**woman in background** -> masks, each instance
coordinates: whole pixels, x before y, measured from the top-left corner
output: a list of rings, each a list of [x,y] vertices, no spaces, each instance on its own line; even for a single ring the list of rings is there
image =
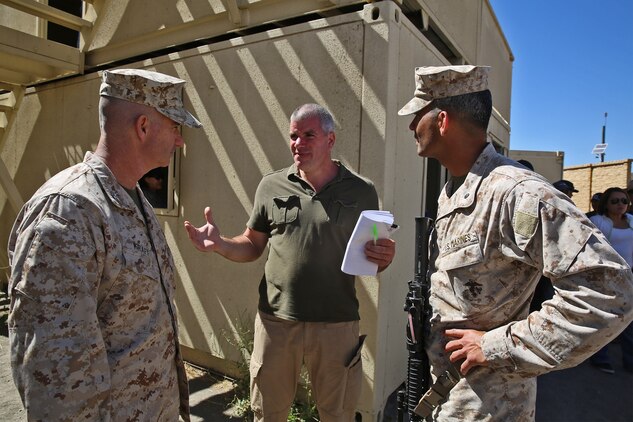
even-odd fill
[[[627,213],[630,203],[629,196],[625,190],[617,187],[611,187],[604,192],[599,202],[597,214],[589,218],[604,234],[614,249],[625,259],[629,266],[633,267],[633,216]],[[630,324],[619,337],[622,350],[623,368],[629,372],[633,372],[633,324]],[[607,345],[590,358],[591,363],[603,372],[613,374],[614,370],[609,357]]]

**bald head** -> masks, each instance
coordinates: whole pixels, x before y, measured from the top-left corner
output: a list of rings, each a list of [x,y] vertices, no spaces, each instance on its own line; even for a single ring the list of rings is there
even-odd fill
[[[102,96],[99,105],[99,117],[101,132],[95,154],[101,158],[110,169],[119,183],[129,189],[133,188],[142,175],[153,168],[167,166],[175,150],[183,146],[184,141],[180,132],[180,124],[151,106],[132,102],[122,99]]]
[[[99,104],[99,124],[102,133],[108,133],[119,132],[125,128],[133,128],[135,123],[139,116],[144,115],[151,115],[157,112],[151,107],[115,98],[101,96]]]
[[[146,172],[156,166],[148,162],[147,150],[153,144],[153,140],[160,129],[151,130],[152,121],[157,122],[166,118],[151,107],[114,98],[106,97],[101,97],[99,105],[99,120],[101,135],[95,153],[104,160],[117,179],[119,183],[128,188],[133,188],[140,177]]]

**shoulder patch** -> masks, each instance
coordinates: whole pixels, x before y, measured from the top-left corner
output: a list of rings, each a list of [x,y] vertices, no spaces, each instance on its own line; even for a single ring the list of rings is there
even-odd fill
[[[536,196],[528,195],[523,195],[520,199],[515,211],[513,223],[513,228],[516,233],[527,238],[532,237],[536,231],[539,220],[538,216],[539,200]]]

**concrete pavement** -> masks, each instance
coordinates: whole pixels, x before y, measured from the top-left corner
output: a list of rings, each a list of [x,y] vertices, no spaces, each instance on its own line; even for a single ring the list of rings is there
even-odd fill
[[[0,327],[0,340],[0,421],[7,422],[14,422],[26,420],[19,395],[14,385],[11,373],[6,324],[4,318]]]
[[[536,413],[535,422],[633,422],[633,373],[624,371],[621,362],[621,354],[619,345],[611,345],[610,353],[616,374],[606,374],[593,367],[587,361],[573,368],[554,372],[538,377]],[[385,410],[385,417],[382,422],[396,422],[396,395],[392,394]],[[407,417],[404,422],[409,422]]]
[[[619,344],[610,344],[610,357],[616,373],[612,374],[603,373],[594,367],[587,361],[574,368],[553,372],[539,377],[538,382],[536,415],[536,422],[633,422],[633,373],[625,371],[622,366],[621,356],[621,349]]]

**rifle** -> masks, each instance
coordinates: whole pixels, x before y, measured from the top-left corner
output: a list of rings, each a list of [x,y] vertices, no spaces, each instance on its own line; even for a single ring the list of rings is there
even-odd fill
[[[402,422],[403,401],[410,421],[415,422],[425,420],[421,416],[414,412],[424,393],[430,388],[430,367],[429,360],[424,347],[425,329],[431,312],[429,304],[430,285],[429,274],[429,241],[433,220],[427,217],[416,217],[416,226],[415,261],[414,278],[408,282],[409,290],[405,299],[404,311],[407,312],[406,335],[406,341],[408,352],[407,376],[404,389],[398,392],[398,421]]]

